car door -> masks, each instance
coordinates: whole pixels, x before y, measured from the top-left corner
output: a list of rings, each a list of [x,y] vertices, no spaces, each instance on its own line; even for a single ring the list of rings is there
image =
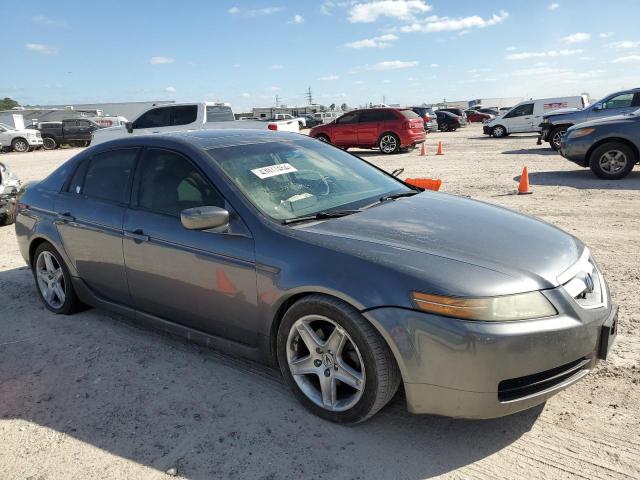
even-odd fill
[[[336,145],[348,147],[349,146],[359,146],[358,137],[358,130],[359,112],[350,112],[338,118],[331,127],[331,141]]]
[[[372,146],[378,144],[378,137],[381,132],[380,129],[382,128],[385,117],[384,115],[385,111],[374,109],[369,109],[361,111],[360,120],[358,127],[358,144],[362,146]]]
[[[602,101],[595,104],[591,109],[589,116],[589,118],[599,118],[625,114],[630,113],[636,110],[640,107],[640,93],[628,92],[623,92],[625,93],[616,94],[607,98]]]
[[[504,118],[506,119],[506,127],[509,133],[525,132],[529,132],[533,130],[533,113],[534,103],[527,103],[519,106],[510,111]]]
[[[211,334],[251,345],[257,345],[256,276],[253,238],[244,223],[193,161],[182,154],[169,150],[152,148],[145,151],[136,175],[132,204],[126,213],[124,223],[125,236],[123,246],[127,277],[134,307],[138,310]],[[180,211],[197,206],[220,206],[230,211],[230,227],[225,232],[189,230],[184,228],[180,220]]]
[[[132,175],[139,150],[138,148],[120,148],[96,154],[81,162],[70,179],[56,199],[54,208],[57,213],[56,226],[61,238],[63,247],[82,280],[99,296],[123,304],[129,304],[129,293],[125,272],[122,249],[124,215],[129,201]]]

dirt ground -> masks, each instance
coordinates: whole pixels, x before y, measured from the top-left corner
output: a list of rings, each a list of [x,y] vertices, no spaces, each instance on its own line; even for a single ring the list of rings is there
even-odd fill
[[[107,312],[93,309],[71,317],[52,316],[38,302],[32,278],[18,252],[13,227],[0,228],[0,479],[46,479],[169,478],[165,472],[175,468],[179,477],[194,479],[312,479],[533,478],[640,479],[640,331],[640,167],[623,181],[605,182],[535,143],[535,136],[523,135],[494,140],[483,136],[478,125],[455,132],[430,134],[425,158],[416,151],[391,157],[364,151],[362,156],[390,171],[402,167],[405,177],[425,176],[443,179],[442,191],[469,196],[541,217],[586,241],[610,283],[614,299],[620,306],[618,341],[608,359],[583,380],[534,410],[491,421],[467,421],[407,414],[401,395],[369,422],[351,428],[323,422],[304,411],[281,382],[278,373],[258,364],[237,360],[169,336],[138,328]],[[41,178],[79,150],[0,155],[24,182]],[[528,166],[533,196],[511,196],[523,166]],[[444,156],[434,156],[439,139],[444,143]]]

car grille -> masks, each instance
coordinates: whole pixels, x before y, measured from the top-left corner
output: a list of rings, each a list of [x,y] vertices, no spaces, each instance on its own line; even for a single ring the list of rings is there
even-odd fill
[[[560,384],[581,372],[582,370],[586,370],[590,362],[589,357],[584,357],[567,364],[549,370],[526,376],[501,381],[498,386],[498,398],[500,402],[506,402],[516,400],[539,393]]]
[[[590,255],[588,249],[587,248],[578,262],[566,272],[559,277],[560,282],[569,295],[574,299],[579,306],[585,309],[591,309],[606,306],[606,296],[603,278]]]

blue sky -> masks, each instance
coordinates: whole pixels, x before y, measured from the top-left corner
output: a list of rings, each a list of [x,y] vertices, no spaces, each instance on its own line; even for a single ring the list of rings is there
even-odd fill
[[[9,96],[25,104],[42,104],[173,99],[179,101],[210,100],[229,101],[237,111],[254,106],[271,106],[277,94],[286,105],[304,104],[304,92],[310,86],[317,103],[357,105],[383,101],[403,104],[502,96],[542,97],[588,93],[595,97],[623,88],[640,86],[640,4],[639,0],[505,1],[440,0],[328,1],[124,1],[86,2],[61,0],[57,2],[31,0],[26,8],[17,8],[0,31],[3,65],[0,81],[0,97]]]

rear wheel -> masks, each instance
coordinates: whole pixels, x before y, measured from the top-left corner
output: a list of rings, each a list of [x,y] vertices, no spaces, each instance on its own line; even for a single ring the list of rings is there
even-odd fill
[[[562,138],[566,133],[568,127],[559,127],[554,129],[550,132],[549,139],[549,143],[551,147],[555,150],[559,150]]]
[[[355,423],[363,421],[375,414],[394,396],[400,382],[400,374],[394,359],[387,345],[377,332],[355,308],[336,299],[322,295],[311,295],[294,304],[286,313],[278,331],[277,346],[278,360],[284,379],[300,402],[308,409],[322,418],[339,423]]]
[[[54,138],[50,137],[44,137],[43,140],[43,148],[46,150],[52,150],[57,149],[58,145]]]
[[[71,276],[64,262],[59,254],[51,244],[45,242],[38,247],[34,255],[32,268],[35,281],[39,296],[45,307],[49,310],[57,314],[72,314],[79,310],[82,306],[75,293],[71,280]]]
[[[390,133],[387,133],[382,135],[379,141],[378,145],[381,152],[385,154],[391,154],[399,152],[400,148],[400,142],[398,137],[394,134]]]
[[[492,128],[491,135],[495,138],[501,138],[506,136],[507,134],[505,127],[501,126],[502,125],[498,125]]]
[[[448,132],[450,129],[449,125],[446,123],[442,123],[440,127],[440,130],[444,132]]]
[[[623,143],[615,142],[611,142],[600,146],[593,151],[590,157],[590,168],[594,174],[603,179],[614,180],[623,178],[629,174],[638,160],[633,150]]]
[[[318,140],[326,143],[330,143],[330,140],[328,136],[322,134],[315,137]]]

